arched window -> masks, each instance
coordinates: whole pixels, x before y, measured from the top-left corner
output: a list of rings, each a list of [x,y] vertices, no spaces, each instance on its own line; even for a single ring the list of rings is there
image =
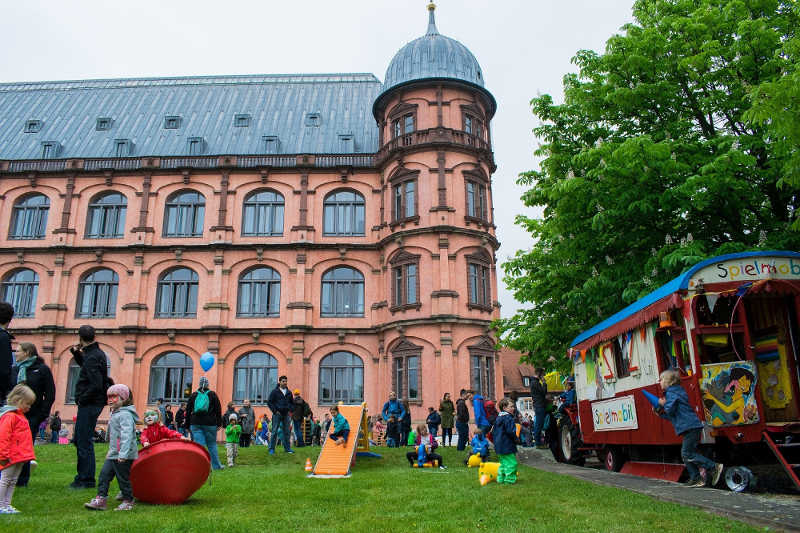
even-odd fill
[[[171,195],[167,200],[166,204],[163,233],[163,237],[199,237],[203,236],[203,230],[205,199],[199,192],[191,191],[180,191]]]
[[[156,307],[156,317],[183,317],[192,318],[196,316],[199,277],[196,272],[187,268],[176,268],[166,272],[158,281],[158,287]]]
[[[65,403],[70,404],[75,404],[75,390],[80,371],[80,367],[72,357],[68,369],[67,390]],[[110,376],[111,363],[109,358],[107,355],[106,358],[107,366],[106,371]]]
[[[31,194],[17,201],[14,205],[10,227],[9,239],[29,240],[36,239],[43,239],[45,236],[49,207],[49,198],[41,194]]]
[[[169,352],[158,357],[151,363],[148,403],[155,403],[159,398],[163,398],[165,402],[180,402],[188,399],[192,391],[193,364],[191,358],[180,352]]]
[[[239,403],[249,399],[253,404],[266,405],[270,392],[277,386],[278,370],[278,364],[276,359],[268,353],[262,352],[252,352],[239,358],[235,364],[233,401]]]
[[[335,317],[355,317],[364,315],[364,277],[360,272],[352,268],[343,266],[333,268],[322,275],[322,292],[321,315]]]
[[[324,235],[337,236],[365,236],[365,201],[362,195],[354,191],[343,190],[331,193],[324,199],[324,216],[323,231]]]
[[[15,316],[21,318],[34,316],[38,291],[39,277],[35,272],[29,269],[19,269],[8,275],[2,282],[0,289],[0,299],[11,304],[14,308]]]
[[[79,284],[77,312],[76,316],[84,318],[103,318],[114,317],[116,308],[118,287],[118,275],[111,269],[99,269],[88,274],[81,279]]]
[[[126,213],[127,201],[126,197],[122,193],[109,192],[97,196],[90,202],[86,228],[86,238],[97,239],[122,238],[124,233],[124,229]]]
[[[280,299],[280,275],[270,267],[259,267],[250,270],[243,274],[239,279],[237,310],[237,317],[279,317]]]
[[[244,201],[243,223],[242,236],[279,236],[283,234],[284,209],[284,198],[280,193],[270,190],[255,191],[247,196]]]
[[[328,355],[321,360],[319,372],[319,404],[335,404],[339,402],[350,403],[362,403],[364,394],[363,379],[363,363],[360,357],[350,352],[344,351],[338,351]]]

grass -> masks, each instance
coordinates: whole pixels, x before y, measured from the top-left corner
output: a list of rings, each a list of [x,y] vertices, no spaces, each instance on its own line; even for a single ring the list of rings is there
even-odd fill
[[[299,531],[394,532],[550,531],[557,532],[752,531],[752,527],[695,509],[655,500],[643,495],[590,483],[521,466],[516,486],[492,484],[480,487],[476,470],[463,467],[464,453],[451,448],[441,449],[449,471],[408,469],[404,449],[377,448],[383,458],[359,458],[350,479],[306,479],[303,467],[307,456],[314,461],[320,448],[300,448],[293,457],[279,451],[271,458],[264,447],[242,448],[237,467],[213,473],[209,481],[182,506],[157,506],[138,503],[132,513],[86,511],[82,504],[94,496],[94,490],[71,490],[67,488],[75,473],[75,452],[72,446],[45,445],[36,447],[39,464],[27,488],[18,489],[12,502],[23,514],[0,516],[0,531],[93,531],[224,532]],[[97,445],[98,474],[107,446]],[[113,498],[118,488],[114,481],[110,493]]]

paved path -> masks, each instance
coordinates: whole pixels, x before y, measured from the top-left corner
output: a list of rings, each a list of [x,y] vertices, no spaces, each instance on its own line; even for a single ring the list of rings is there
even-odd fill
[[[800,531],[800,497],[789,495],[765,495],[741,493],[736,493],[726,490],[706,488],[696,488],[690,489],[671,482],[611,472],[598,468],[579,467],[555,462],[548,450],[523,449],[518,456],[520,462],[541,470],[570,476],[597,484],[622,488],[650,496],[656,499],[700,508],[713,513],[725,516],[745,522],[782,531]]]

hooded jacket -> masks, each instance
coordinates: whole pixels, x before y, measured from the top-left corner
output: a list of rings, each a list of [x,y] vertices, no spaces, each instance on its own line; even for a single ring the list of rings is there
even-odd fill
[[[112,412],[108,425],[109,448],[106,459],[114,460],[118,459],[135,460],[138,456],[138,451],[136,443],[136,423],[138,420],[138,416],[133,405],[126,405]]]
[[[483,397],[479,394],[475,394],[472,399],[474,415],[474,422],[477,426],[481,428],[485,427],[490,426],[489,422],[487,418],[486,413],[484,409],[484,401]]]
[[[278,385],[271,392],[268,399],[268,405],[273,414],[287,415],[294,409],[294,405],[292,392],[287,388],[287,392],[284,394]]]
[[[81,367],[75,389],[75,399],[78,407],[91,406],[104,406],[107,401],[106,391],[109,384],[107,376],[107,360],[106,355],[99,347],[98,342],[94,342],[73,353],[76,363]]]
[[[243,406],[238,413],[243,434],[252,434],[255,428],[256,421],[255,418],[255,413],[252,407],[247,407]]]
[[[503,411],[498,416],[492,431],[494,442],[495,452],[499,455],[505,455],[517,452],[516,441],[516,427],[513,416],[507,412]]]
[[[26,369],[26,378],[24,383],[32,389],[36,395],[36,400],[26,415],[29,420],[43,420],[48,417],[53,403],[55,399],[55,386],[52,374],[49,368],[41,357],[37,356],[34,362]]]
[[[170,429],[159,422],[145,427],[145,429],[141,431],[140,440],[142,445],[148,444],[149,445],[165,439],[180,439],[184,436],[176,431]]]
[[[430,427],[432,427],[438,430],[438,428],[441,423],[441,417],[437,411],[433,411],[427,416],[426,420],[426,424]]]
[[[296,422],[300,422],[311,415],[311,410],[307,402],[299,395],[295,395],[293,399],[294,407],[291,416],[292,420]]]
[[[676,434],[680,436],[689,431],[695,429],[701,429],[703,425],[690,405],[688,395],[681,385],[676,384],[667,388],[665,392],[666,403],[663,407],[663,413],[658,410],[660,416],[667,419],[673,424]]]
[[[439,407],[439,411],[441,418],[441,424],[443,428],[452,428],[454,424],[454,414],[455,408],[453,402],[450,400],[442,400]]]
[[[5,406],[0,411],[0,470],[17,463],[29,461],[35,459],[33,440],[28,421],[22,413],[15,406]]]

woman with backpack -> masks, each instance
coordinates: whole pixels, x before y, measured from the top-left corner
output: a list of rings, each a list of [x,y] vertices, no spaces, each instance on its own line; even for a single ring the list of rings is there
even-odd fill
[[[190,430],[193,441],[206,447],[211,457],[212,469],[219,470],[223,468],[220,462],[217,447],[217,429],[223,426],[220,400],[214,391],[210,391],[208,378],[204,376],[199,379],[198,390],[192,393],[187,403],[185,425]]]

